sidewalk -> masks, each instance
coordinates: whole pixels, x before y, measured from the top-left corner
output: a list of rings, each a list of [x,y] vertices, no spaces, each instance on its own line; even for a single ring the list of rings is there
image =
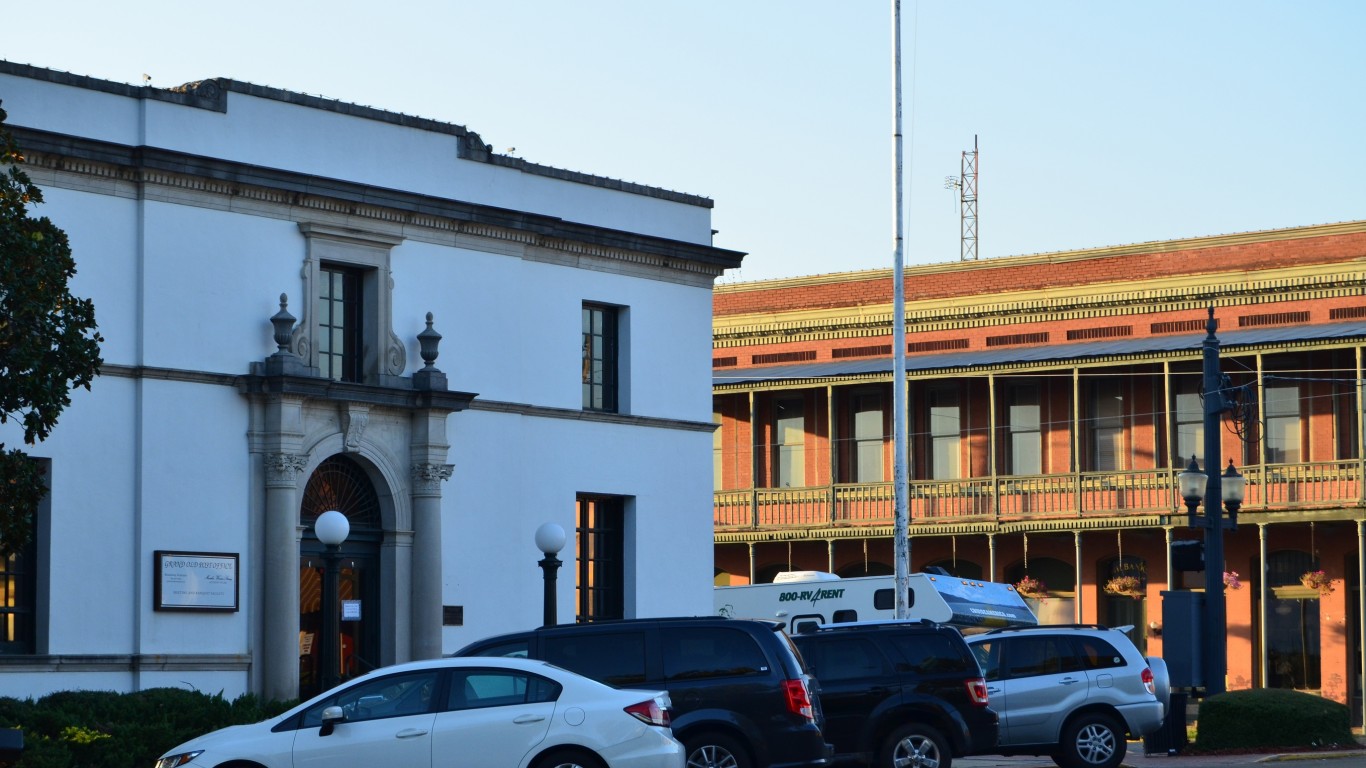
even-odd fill
[[[1366,766],[1366,750],[1321,751],[1254,754],[1197,755],[1183,754],[1172,756],[1161,754],[1144,755],[1142,741],[1129,742],[1127,754],[1121,765],[1126,768],[1216,768],[1224,766],[1242,766],[1266,763],[1313,761],[1318,760],[1349,760],[1352,766]],[[1058,768],[1047,756],[1014,756],[980,755],[955,759],[952,764],[957,768]]]

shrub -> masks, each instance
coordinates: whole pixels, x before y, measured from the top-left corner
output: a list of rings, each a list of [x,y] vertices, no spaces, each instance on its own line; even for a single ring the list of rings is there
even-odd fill
[[[1350,724],[1349,709],[1344,705],[1315,695],[1284,689],[1255,689],[1228,692],[1204,700],[1199,707],[1197,738],[1195,746],[1196,750],[1217,750],[1230,748],[1357,746]]]
[[[124,694],[101,691],[68,691],[55,693],[35,701],[0,698],[0,727],[19,727],[24,731],[25,751],[16,768],[146,768],[170,748],[189,739],[229,725],[256,722],[283,712],[296,702],[264,702],[250,693],[228,703],[221,694],[211,695],[177,688],[158,688]]]

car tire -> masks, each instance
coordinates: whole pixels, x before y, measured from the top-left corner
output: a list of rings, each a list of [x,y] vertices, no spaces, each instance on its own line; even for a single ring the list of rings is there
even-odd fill
[[[685,739],[686,763],[687,768],[752,768],[752,763],[745,748],[732,737],[719,733],[709,732]]]
[[[927,725],[911,723],[897,728],[884,741],[877,766],[881,768],[951,768],[952,756],[947,739],[936,729]]]
[[[534,768],[607,768],[606,764],[600,759],[588,752],[582,750],[568,749],[558,749],[541,756],[534,764]]]
[[[1060,751],[1053,759],[1062,768],[1116,768],[1126,755],[1127,745],[1124,731],[1112,717],[1102,714],[1084,714],[1074,719],[1065,727],[1060,745]]]

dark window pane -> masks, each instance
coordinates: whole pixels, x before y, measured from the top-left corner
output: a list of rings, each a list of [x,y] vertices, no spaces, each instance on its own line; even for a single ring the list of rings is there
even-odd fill
[[[938,635],[921,635],[893,637],[893,645],[903,658],[898,664],[899,670],[924,674],[934,674],[948,672],[967,672],[969,663],[967,658],[961,655],[957,647],[946,638]]]
[[[661,639],[665,680],[708,678],[756,674],[767,666],[763,654],[749,635],[739,630],[695,628],[664,632]]]
[[[646,678],[643,632],[624,632],[613,634],[594,633],[590,635],[575,635],[546,638],[544,642],[545,659],[558,666],[613,686],[625,686],[643,683]]]

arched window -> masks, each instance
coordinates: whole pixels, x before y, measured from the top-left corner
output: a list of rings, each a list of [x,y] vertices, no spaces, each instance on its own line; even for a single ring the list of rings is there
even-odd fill
[[[1301,585],[1299,577],[1315,566],[1311,553],[1297,550],[1281,550],[1269,554],[1267,560],[1267,579],[1271,594],[1266,611],[1266,650],[1268,686],[1303,690],[1318,690],[1321,685],[1321,665],[1319,592]]]
[[[382,528],[379,500],[373,485],[364,471],[354,460],[341,454],[325,459],[312,474],[305,488],[301,508],[301,524],[311,532],[313,523],[319,515],[328,510],[337,510],[346,515],[351,525],[351,536],[368,532],[376,532]]]

